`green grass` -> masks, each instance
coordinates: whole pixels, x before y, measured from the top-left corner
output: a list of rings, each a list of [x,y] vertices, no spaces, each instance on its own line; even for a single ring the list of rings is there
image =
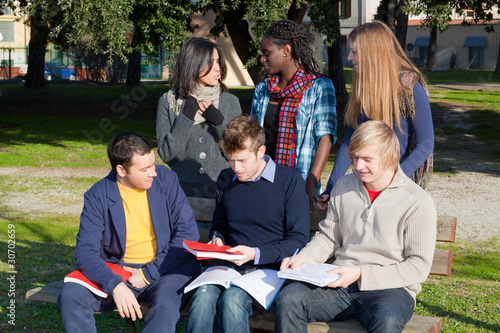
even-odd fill
[[[108,159],[104,153],[108,141],[117,134],[127,131],[135,131],[155,142],[155,121],[143,121],[123,120],[116,118],[104,118],[65,116],[28,116],[0,115],[0,166],[35,166],[58,167],[105,167],[109,165]]]
[[[493,70],[463,70],[457,69],[446,71],[430,71],[424,69],[422,71],[426,78],[429,84],[442,84],[465,83],[479,84],[496,83],[500,83],[500,76],[495,76]]]

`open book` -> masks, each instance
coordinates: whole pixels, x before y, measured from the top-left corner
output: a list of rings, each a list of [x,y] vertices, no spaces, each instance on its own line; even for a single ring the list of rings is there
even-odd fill
[[[231,268],[223,266],[215,266],[208,269],[197,278],[184,288],[184,292],[186,293],[203,285],[210,284],[215,284],[223,286],[227,289],[234,285],[243,289],[267,310],[270,306],[281,288],[285,280],[278,278],[277,271],[269,269],[258,269],[243,275]]]
[[[78,270],[76,270],[65,276],[64,283],[72,282],[80,284],[84,286],[92,292],[98,296],[103,298],[107,298],[108,294],[101,290],[101,288],[95,283],[91,281],[86,277]],[[132,274],[131,272],[127,271],[120,266],[109,262],[105,262],[108,267],[116,274],[121,276],[124,282],[128,280]]]
[[[183,247],[188,251],[197,257],[198,260],[207,259],[220,259],[227,260],[240,259],[245,257],[243,253],[239,252],[228,252],[226,251],[232,247],[228,246],[219,246],[211,244],[203,243],[196,242],[187,240],[183,240]]]
[[[286,279],[296,280],[306,282],[317,286],[324,287],[329,285],[334,282],[340,277],[339,274],[331,274],[327,272],[331,270],[339,267],[339,266],[330,264],[322,263],[315,263],[312,262],[305,264],[294,270],[288,268],[284,270],[277,273],[278,277]]]

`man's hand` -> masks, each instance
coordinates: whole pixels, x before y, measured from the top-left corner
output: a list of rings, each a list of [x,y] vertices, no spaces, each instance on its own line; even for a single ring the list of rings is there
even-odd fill
[[[340,278],[336,281],[327,287],[335,288],[339,287],[346,288],[353,283],[357,281],[361,278],[361,268],[357,267],[338,267],[327,272],[333,274],[340,274]]]
[[[217,237],[216,239],[215,237],[215,239],[208,242],[208,244],[212,244],[218,246],[223,246],[224,244],[221,239]]]
[[[147,286],[147,284],[144,280],[140,272],[140,269],[130,268],[132,267],[123,266],[124,270],[131,272],[132,272],[132,274],[128,280],[129,283],[136,288],[142,288],[146,286]]]
[[[289,262],[291,258],[292,257],[287,257],[283,259],[281,264],[280,266],[280,270],[283,270],[287,268],[291,268],[293,270],[298,268],[306,263],[306,261],[307,257],[305,253],[299,252],[294,258],[290,266],[289,267]]]
[[[316,207],[320,210],[324,211],[327,210],[328,206],[329,195],[328,194],[324,194],[320,196],[321,198],[320,200],[319,197],[316,201]]]
[[[131,318],[134,322],[136,319],[136,314],[139,319],[143,318],[140,306],[131,290],[126,286],[124,282],[119,283],[113,291],[113,298],[121,317],[126,318],[124,317]]]
[[[244,254],[246,256],[245,257],[241,259],[227,260],[232,262],[238,266],[240,266],[249,261],[255,259],[255,250],[251,247],[240,245],[237,246],[232,248],[226,251],[229,252],[238,252],[238,251]]]

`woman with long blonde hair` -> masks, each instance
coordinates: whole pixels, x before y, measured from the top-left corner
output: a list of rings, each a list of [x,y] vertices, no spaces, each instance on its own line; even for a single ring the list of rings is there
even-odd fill
[[[351,160],[347,153],[352,134],[359,125],[369,120],[382,120],[396,132],[400,145],[401,156],[400,165],[403,171],[408,177],[413,178],[413,174],[429,157],[433,151],[434,141],[433,125],[431,112],[427,94],[425,89],[426,83],[422,74],[406,55],[391,30],[382,22],[376,21],[357,26],[349,35],[350,52],[348,58],[354,64],[354,73],[352,83],[352,91],[348,100],[344,120],[347,127],[345,135],[340,147],[327,187],[318,204],[319,209],[326,209],[327,202],[331,191],[337,180],[345,174],[351,164]],[[414,140],[414,148],[411,141]]]

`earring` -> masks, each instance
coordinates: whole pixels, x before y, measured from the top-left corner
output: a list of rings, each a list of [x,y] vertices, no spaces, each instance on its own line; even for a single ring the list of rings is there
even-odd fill
[[[283,57],[287,57],[287,55],[285,54],[283,54]]]

